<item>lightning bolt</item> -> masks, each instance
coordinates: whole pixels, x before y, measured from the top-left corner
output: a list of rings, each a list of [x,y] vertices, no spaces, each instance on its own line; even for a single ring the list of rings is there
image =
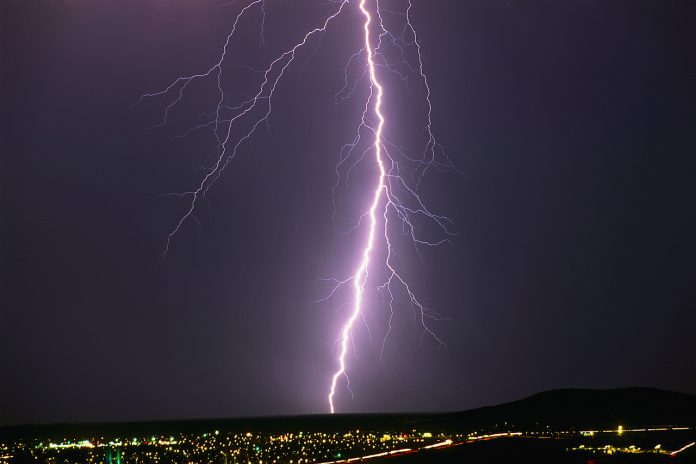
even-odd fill
[[[436,160],[436,150],[441,147],[433,135],[432,128],[430,89],[424,72],[420,45],[411,22],[411,0],[406,10],[406,23],[400,36],[393,35],[384,26],[379,1],[375,1],[378,44],[373,46],[371,29],[374,21],[366,0],[360,0],[359,8],[364,18],[363,27],[363,47],[350,58],[349,63],[360,53],[365,53],[370,86],[370,93],[362,115],[360,127],[366,127],[373,135],[371,146],[379,173],[369,210],[361,217],[367,217],[369,225],[366,242],[359,265],[352,277],[337,284],[332,293],[340,286],[348,282],[353,284],[353,303],[350,315],[342,327],[340,335],[340,350],[337,371],[333,374],[327,399],[331,413],[335,412],[335,398],[338,381],[343,376],[349,384],[346,372],[346,359],[353,326],[363,311],[368,272],[372,258],[380,217],[384,231],[383,242],[386,248],[385,266],[387,270],[387,278],[377,289],[388,291],[390,311],[388,329],[382,344],[382,354],[391,329],[394,297],[392,291],[392,284],[397,283],[404,289],[417,314],[424,331],[442,345],[444,344],[428,326],[425,319],[432,316],[418,300],[408,284],[392,265],[392,244],[389,237],[389,212],[393,210],[406,228],[415,244],[434,245],[446,242],[447,238],[435,243],[417,239],[410,217],[414,214],[422,214],[435,221],[447,234],[452,235],[447,226],[448,218],[433,214],[427,209],[414,189],[410,188],[399,174],[398,164],[390,154],[387,145],[399,149],[384,139],[383,134],[386,121],[382,108],[384,96],[384,86],[380,81],[377,70],[377,60],[381,59],[382,66],[404,78],[403,74],[379,52],[385,39],[389,38],[400,51],[401,63],[407,66],[403,45],[408,45],[403,36],[409,31],[412,35],[412,43],[416,47],[418,62],[418,72],[426,89],[427,114],[426,129],[428,140],[420,163],[423,167],[418,176],[418,185],[428,167],[440,162]],[[352,143],[344,146],[345,155],[339,160],[339,167],[352,154],[361,138],[359,131]],[[401,200],[396,192],[399,187],[417,204],[415,209],[409,207]],[[377,121],[377,126],[370,124],[367,114],[371,103],[373,103],[373,111]],[[339,95],[350,88],[346,71],[345,85]],[[445,165],[455,169],[449,158],[445,156]],[[358,162],[363,159],[368,149],[359,156]],[[384,204],[382,214],[377,210]]]
[[[383,88],[378,79],[375,68],[374,53],[370,39],[370,26],[373,19],[366,7],[366,0],[361,0],[359,7],[365,18],[364,25],[364,46],[367,56],[371,89],[368,103],[375,97],[374,111],[378,121],[374,134],[373,146],[375,154],[375,161],[379,169],[379,174],[371,205],[368,213],[369,217],[369,229],[367,243],[362,253],[362,260],[352,279],[354,287],[354,303],[352,311],[341,331],[341,345],[339,357],[339,369],[333,374],[328,399],[331,413],[335,412],[334,398],[338,379],[346,373],[346,357],[351,329],[361,312],[371,254],[374,246],[377,224],[377,209],[383,197],[386,193],[386,187],[385,180],[387,173],[382,155],[382,136],[385,120],[382,110]],[[365,119],[365,113],[363,113],[363,122]]]
[[[334,8],[320,25],[310,30],[297,42],[276,57],[262,71],[254,71],[261,78],[253,94],[231,105],[222,82],[223,70],[240,21],[257,10],[260,33],[259,43],[266,56],[268,49],[264,34],[267,23],[267,0],[252,0],[237,13],[218,59],[210,67],[200,72],[177,78],[162,90],[142,95],[136,103],[155,97],[168,98],[161,121],[153,127],[166,126],[171,113],[185,97],[186,92],[194,81],[209,79],[214,82],[217,99],[214,111],[202,117],[203,121],[186,131],[182,137],[199,130],[212,129],[216,142],[212,164],[192,190],[172,194],[187,201],[187,207],[167,235],[163,254],[165,258],[179,230],[189,221],[197,222],[196,210],[232,159],[236,157],[242,145],[249,142],[260,126],[268,124],[276,91],[287,70],[295,61],[297,52],[316,37],[316,47],[332,21],[344,12],[350,3],[356,3],[362,17],[361,46],[346,63],[344,87],[335,95],[337,103],[342,104],[353,97],[361,81],[367,76],[369,80],[369,91],[354,138],[342,147],[336,168],[337,180],[332,191],[335,217],[335,194],[343,175],[347,183],[352,170],[371,155],[377,174],[369,205],[350,232],[356,232],[366,221],[367,229],[364,244],[360,250],[357,267],[351,276],[342,280],[331,278],[334,287],[322,301],[330,299],[345,285],[352,284],[352,297],[349,314],[341,328],[338,341],[337,369],[332,375],[327,399],[331,414],[336,411],[335,403],[340,379],[344,378],[348,390],[347,358],[351,334],[359,317],[365,318],[365,297],[368,290],[368,274],[380,254],[377,249],[381,244],[382,267],[385,273],[381,284],[376,287],[376,292],[385,292],[388,298],[389,318],[380,356],[391,333],[396,287],[404,292],[425,334],[444,345],[427,323],[429,319],[440,320],[428,311],[415,295],[407,281],[399,273],[393,261],[394,249],[390,234],[395,220],[400,226],[401,232],[411,240],[418,255],[422,246],[434,246],[449,242],[451,222],[447,217],[432,213],[426,206],[418,192],[421,181],[430,167],[443,171],[457,170],[433,134],[431,91],[424,69],[420,43],[412,22],[412,1],[408,0],[404,12],[382,9],[379,0],[329,0],[326,4]],[[411,157],[388,138],[388,123],[384,113],[385,87],[378,70],[385,70],[407,82],[414,75],[424,88],[426,110],[424,126],[426,143],[421,157]],[[416,232],[415,218],[431,220],[446,237],[435,241],[420,238]],[[383,14],[402,18],[401,30],[394,34],[386,25]],[[362,62],[363,68],[358,78],[351,82],[349,70],[352,64]],[[407,177],[401,175],[400,162],[415,166]],[[244,125],[248,128],[236,136],[232,128]],[[410,63],[409,54],[416,56],[416,65]]]

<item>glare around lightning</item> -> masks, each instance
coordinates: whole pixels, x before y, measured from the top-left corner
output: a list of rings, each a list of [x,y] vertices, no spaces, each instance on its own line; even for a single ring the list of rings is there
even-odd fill
[[[382,9],[379,0],[333,0],[327,3],[333,10],[318,27],[310,30],[297,42],[275,58],[259,74],[262,78],[254,94],[233,106],[226,105],[227,96],[222,83],[223,67],[240,21],[257,9],[260,21],[260,42],[267,53],[265,38],[267,0],[252,0],[237,14],[217,61],[203,72],[177,78],[163,90],[142,95],[138,102],[155,97],[169,98],[161,121],[155,127],[166,125],[170,114],[184,98],[184,94],[192,82],[209,78],[215,82],[218,97],[216,106],[206,120],[188,130],[184,136],[196,130],[212,129],[217,143],[212,164],[193,189],[175,195],[188,201],[186,210],[177,220],[167,236],[163,254],[167,254],[175,237],[187,221],[197,221],[195,211],[244,143],[249,141],[261,125],[267,124],[272,112],[272,101],[279,83],[295,60],[296,52],[315,39],[318,43],[332,21],[354,4],[364,20],[358,33],[363,45],[349,59],[345,72],[345,86],[336,95],[336,100],[342,104],[352,99],[363,78],[369,77],[369,91],[367,99],[361,104],[362,114],[353,139],[342,147],[336,168],[337,180],[332,196],[343,177],[348,178],[354,168],[366,159],[373,159],[377,174],[368,208],[358,215],[359,221],[351,232],[366,233],[363,247],[356,251],[357,270],[345,279],[328,279],[336,285],[323,300],[333,298],[339,288],[351,283],[353,296],[349,314],[341,328],[338,340],[337,367],[331,378],[327,400],[331,413],[335,412],[340,379],[344,379],[348,389],[347,362],[349,342],[357,319],[363,316],[370,268],[379,264],[386,272],[384,281],[373,290],[387,294],[390,314],[386,334],[382,342],[382,353],[391,331],[391,324],[394,313],[394,292],[399,287],[408,300],[425,334],[443,344],[426,322],[435,318],[416,297],[406,280],[399,274],[393,261],[393,242],[390,238],[390,218],[397,221],[400,231],[410,238],[417,252],[423,246],[435,246],[449,241],[451,223],[448,218],[432,213],[421,200],[419,186],[427,170],[432,167],[442,171],[457,170],[433,135],[431,92],[424,69],[421,47],[412,22],[412,1],[404,0],[407,6],[403,12]],[[383,107],[389,94],[380,78],[380,70],[395,74],[406,82],[409,74],[416,75],[424,89],[426,106],[425,123],[426,145],[420,157],[411,157],[386,137],[389,127],[398,127],[398,121],[387,121]],[[434,241],[419,238],[412,220],[418,216],[428,219],[440,228],[445,238]],[[400,33],[393,33],[384,25],[383,14],[398,15],[404,19]],[[359,79],[350,82],[348,69],[354,62],[363,67]],[[399,50],[400,59],[394,62],[387,59],[385,50],[388,44]],[[234,137],[232,128],[248,119],[251,128]],[[401,175],[398,157],[415,168],[405,177]],[[410,65],[405,49],[415,50],[416,65]],[[371,139],[366,149],[360,146],[366,132]],[[383,247],[381,259],[375,264],[377,246]],[[416,178],[410,184],[407,178]]]
[[[402,151],[383,137],[386,120],[382,108],[385,89],[378,76],[376,60],[381,57],[383,67],[404,77],[378,52],[385,37],[389,37],[397,48],[408,28],[413,33],[413,42],[417,47],[419,67],[418,73],[423,78],[428,109],[426,129],[428,140],[421,163],[427,166],[419,173],[418,184],[428,166],[439,163],[435,158],[438,145],[432,132],[430,91],[423,69],[419,43],[410,20],[411,1],[409,1],[406,15],[406,25],[400,36],[394,36],[384,28],[378,0],[374,3],[378,34],[377,45],[373,45],[371,30],[374,20],[367,6],[367,0],[360,0],[359,7],[364,19],[363,28],[364,40],[363,47],[350,58],[349,65],[358,54],[365,53],[370,84],[370,91],[356,136],[350,144],[344,145],[337,169],[349,159],[361,139],[360,128],[367,128],[373,135],[372,149],[379,174],[369,210],[361,219],[368,217],[368,234],[359,265],[354,275],[348,279],[338,282],[331,295],[341,286],[349,282],[353,284],[354,294],[351,314],[342,327],[340,337],[339,367],[332,377],[328,400],[331,413],[336,412],[335,399],[338,380],[344,375],[348,383],[346,372],[346,359],[352,328],[363,310],[365,289],[380,217],[383,221],[384,239],[386,258],[384,265],[388,272],[387,280],[377,288],[388,293],[390,313],[387,332],[382,344],[382,353],[390,332],[393,313],[393,301],[392,284],[397,281],[406,292],[412,306],[416,308],[422,328],[439,343],[444,344],[426,324],[426,318],[432,317],[418,300],[408,284],[398,273],[391,262],[392,246],[389,237],[389,212],[391,208],[405,227],[416,245],[437,245],[448,241],[446,238],[434,243],[418,239],[409,217],[414,214],[421,214],[435,221],[447,235],[453,235],[446,226],[450,219],[433,214],[427,209],[414,189],[410,187],[399,174],[397,162],[389,154],[387,146],[392,146],[403,155]],[[400,187],[417,205],[415,209],[405,205],[394,192]],[[356,85],[350,87],[346,71],[345,87],[336,95],[340,96],[349,88],[348,95],[352,94]],[[367,117],[370,104],[373,103],[373,111],[377,121],[376,128]],[[362,151],[348,170],[348,175],[356,164],[363,160],[368,150]],[[450,159],[446,158],[447,166],[454,169]],[[408,66],[401,48],[402,63]],[[379,212],[380,203],[384,203],[382,213]]]

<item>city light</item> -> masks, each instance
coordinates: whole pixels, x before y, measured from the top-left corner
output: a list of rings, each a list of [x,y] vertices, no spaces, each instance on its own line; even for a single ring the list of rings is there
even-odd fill
[[[621,439],[617,434],[619,428],[588,435],[587,431],[555,429],[543,426],[521,430],[509,423],[503,431],[497,426],[479,430],[434,433],[416,428],[400,428],[371,429],[363,427],[330,432],[326,431],[273,433],[253,432],[229,432],[222,429],[166,437],[154,434],[124,438],[95,436],[88,439],[74,439],[67,437],[46,442],[37,439],[0,443],[0,460],[11,464],[14,456],[28,453],[35,462],[119,463],[133,462],[150,463],[196,463],[245,464],[252,463],[335,464],[370,461],[381,458],[416,453],[437,453],[443,449],[479,443],[502,441],[508,443],[524,440],[558,440],[565,444],[571,439],[585,441],[566,449],[567,453],[580,453],[586,456],[630,456],[648,454],[676,456],[696,445],[693,441],[681,447],[664,445],[692,435],[692,429],[684,426],[646,427],[622,430]],[[623,444],[625,440],[636,438],[635,444]]]

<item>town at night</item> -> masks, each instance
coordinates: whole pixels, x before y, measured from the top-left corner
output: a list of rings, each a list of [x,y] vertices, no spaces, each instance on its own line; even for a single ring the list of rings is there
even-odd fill
[[[641,462],[692,462],[696,457],[696,431],[694,427],[696,397],[646,389],[606,391],[577,390],[547,392],[513,403],[476,410],[447,414],[313,416],[157,423],[109,424],[5,428],[1,460],[5,463],[155,463],[170,464],[201,463],[334,464],[356,462],[394,463],[445,462],[517,462],[620,463],[637,459]],[[561,417],[555,409],[563,409],[563,401],[574,402]],[[605,425],[594,428],[571,425],[571,416],[581,424]],[[679,422],[664,423],[669,416]]]

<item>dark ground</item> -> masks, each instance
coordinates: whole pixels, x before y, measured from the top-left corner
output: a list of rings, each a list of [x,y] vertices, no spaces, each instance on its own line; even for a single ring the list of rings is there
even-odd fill
[[[696,462],[696,455],[692,453],[686,453],[673,457],[657,454],[651,455],[595,457],[588,453],[566,452],[567,443],[563,440],[509,439],[499,439],[491,441],[468,444],[444,449],[423,451],[407,455],[387,459],[378,462],[393,464],[406,464],[465,463],[469,464],[504,463],[583,464],[592,462],[594,464],[608,464],[643,463],[647,464],[670,463],[676,464]]]

